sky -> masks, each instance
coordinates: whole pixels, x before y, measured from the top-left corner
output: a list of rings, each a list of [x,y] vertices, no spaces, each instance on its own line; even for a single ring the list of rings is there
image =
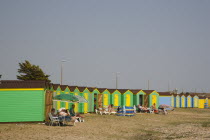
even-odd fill
[[[180,92],[185,91],[210,92],[210,0],[148,0],[64,0],[60,1],[56,0],[36,0],[32,1],[22,0],[0,0],[0,73],[2,76],[1,80],[16,80],[18,64],[28,60],[35,65],[39,65],[45,73],[51,75],[50,80],[54,83],[60,83],[61,71],[61,62],[63,66],[63,84],[68,85],[86,86],[108,88],[116,88],[116,72],[118,79],[118,88],[127,89],[148,89],[149,82],[149,89],[153,89],[159,91],[164,91],[176,89]]]

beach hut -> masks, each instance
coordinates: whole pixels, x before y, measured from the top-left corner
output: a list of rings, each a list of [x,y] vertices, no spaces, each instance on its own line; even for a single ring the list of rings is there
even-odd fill
[[[56,95],[60,95],[62,90],[61,90],[60,86],[61,85],[57,86],[56,93]],[[62,104],[61,105],[61,101],[57,101],[56,103],[56,107],[58,107],[55,109],[59,110],[60,109]]]
[[[171,99],[171,106],[174,107],[175,107],[174,100],[175,96],[176,95],[172,94]]]
[[[52,84],[50,87],[50,91],[54,92],[53,93],[53,97],[55,97],[57,94],[57,90],[56,92],[57,88],[61,85],[59,84]],[[58,104],[57,101],[53,101],[53,109],[54,107],[57,111],[58,106],[57,108],[57,105]]]
[[[98,108],[100,105],[102,108],[103,104],[103,94],[101,93],[100,92],[97,88],[95,88],[92,93],[93,94],[94,104],[94,110]]]
[[[62,94],[70,94],[70,88],[69,90],[68,85],[60,85],[61,93]],[[69,103],[65,102],[62,102],[62,100],[60,104],[61,108],[64,108],[69,109]]]
[[[38,122],[43,121],[48,119],[48,114],[52,107],[52,98],[53,92],[50,91],[49,83],[45,81],[31,81],[9,80],[2,80],[0,84],[0,107],[1,113],[0,118],[0,122]]]
[[[186,98],[185,94],[181,93],[180,95],[180,99],[181,105],[180,103],[181,106],[179,107],[183,108],[186,107]]]
[[[178,94],[174,94],[176,99],[176,108],[180,108],[180,95]]]
[[[115,107],[120,106],[122,106],[122,103],[121,100],[122,102],[121,98],[121,94],[119,90],[115,89],[108,89],[111,94],[111,105],[112,103]]]
[[[102,98],[103,102],[103,107],[106,108],[111,104],[110,99],[111,101],[110,96],[110,92],[105,88],[98,88],[99,92],[102,93],[103,97],[102,95],[103,100]]]
[[[128,107],[133,107],[133,94],[130,90],[126,89],[118,89],[118,90],[121,94],[122,102],[121,100],[122,104],[120,105]]]
[[[187,106],[185,107],[191,108],[192,106],[192,96],[188,93],[186,94]]]
[[[87,87],[88,90],[90,94],[89,93],[89,97],[88,104],[89,112],[94,112],[94,93],[93,92],[95,88],[93,87]]]
[[[80,92],[78,88],[76,87],[78,86],[68,86],[68,87],[70,90],[70,95],[80,95]],[[79,113],[80,109],[79,111],[79,103],[73,103],[69,103],[69,108],[71,108],[72,104],[76,105],[75,106],[75,112],[78,113]]]
[[[204,107],[205,102],[206,104],[206,97],[205,96],[199,95],[198,98],[199,96],[198,103],[198,108],[199,108],[203,109]]]
[[[88,96],[89,96],[87,91],[85,94],[84,90],[87,88],[85,87],[79,86],[77,87],[79,91],[79,94],[77,95],[84,97],[88,102]],[[83,112],[87,113],[88,111],[88,103],[78,103],[79,107],[79,112],[81,113],[85,113]]]
[[[192,104],[193,102],[193,107],[196,108],[198,108],[199,100],[199,99],[198,95],[194,94],[194,97],[191,99],[193,99]]]
[[[85,113],[91,112],[90,107],[92,100],[90,96],[91,93],[87,87],[79,87],[77,88],[81,91],[79,92],[83,91],[84,92],[80,95],[82,96],[89,102],[87,103],[83,103],[83,107],[82,105],[83,110],[81,110]]]
[[[155,103],[156,104],[156,108],[160,107],[159,106],[159,93],[157,91],[153,90],[143,90],[143,92],[145,92],[147,96],[146,97],[145,99],[148,101],[148,105],[149,107],[153,105]]]
[[[158,92],[159,94],[159,104],[162,104],[171,105],[171,101],[172,95],[170,92]]]
[[[134,105],[138,106],[139,105],[144,106],[144,96],[147,94],[140,89],[132,89],[134,90],[130,90],[133,94],[133,101]]]

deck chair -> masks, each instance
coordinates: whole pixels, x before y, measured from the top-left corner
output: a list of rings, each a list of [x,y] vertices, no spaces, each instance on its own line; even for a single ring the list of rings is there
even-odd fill
[[[109,114],[108,109],[109,108],[101,109],[103,108],[99,109],[99,113],[102,115],[105,114],[105,115]]]
[[[77,121],[77,116],[75,120],[73,120],[67,121],[65,117],[62,119],[62,123],[65,125],[68,125],[68,122],[72,122],[74,127],[75,126],[77,125],[75,124]]]
[[[54,125],[52,124],[54,123],[58,124],[59,127],[60,125],[60,121],[58,117],[53,117],[51,113],[47,114],[49,115],[50,121],[50,126]]]

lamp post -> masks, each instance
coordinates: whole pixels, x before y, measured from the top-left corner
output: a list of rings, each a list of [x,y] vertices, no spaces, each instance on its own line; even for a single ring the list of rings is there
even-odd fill
[[[60,83],[62,86],[63,74],[63,62],[66,62],[66,60],[62,60],[61,63],[61,78],[60,76],[61,81]]]
[[[115,73],[116,79],[116,89],[118,89],[118,76],[120,73],[121,72],[117,72]]]

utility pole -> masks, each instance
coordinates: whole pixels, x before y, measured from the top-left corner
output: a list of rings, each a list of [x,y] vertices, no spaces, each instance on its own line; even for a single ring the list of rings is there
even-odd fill
[[[63,81],[63,62],[66,62],[66,60],[62,60],[61,63],[61,77],[60,78],[61,80],[60,84],[62,85]]]
[[[116,78],[116,89],[118,89],[118,74],[120,74],[120,72],[116,72],[115,74]]]
[[[168,91],[170,91],[170,82],[168,80]]]
[[[150,88],[150,81],[148,79],[148,91]]]

